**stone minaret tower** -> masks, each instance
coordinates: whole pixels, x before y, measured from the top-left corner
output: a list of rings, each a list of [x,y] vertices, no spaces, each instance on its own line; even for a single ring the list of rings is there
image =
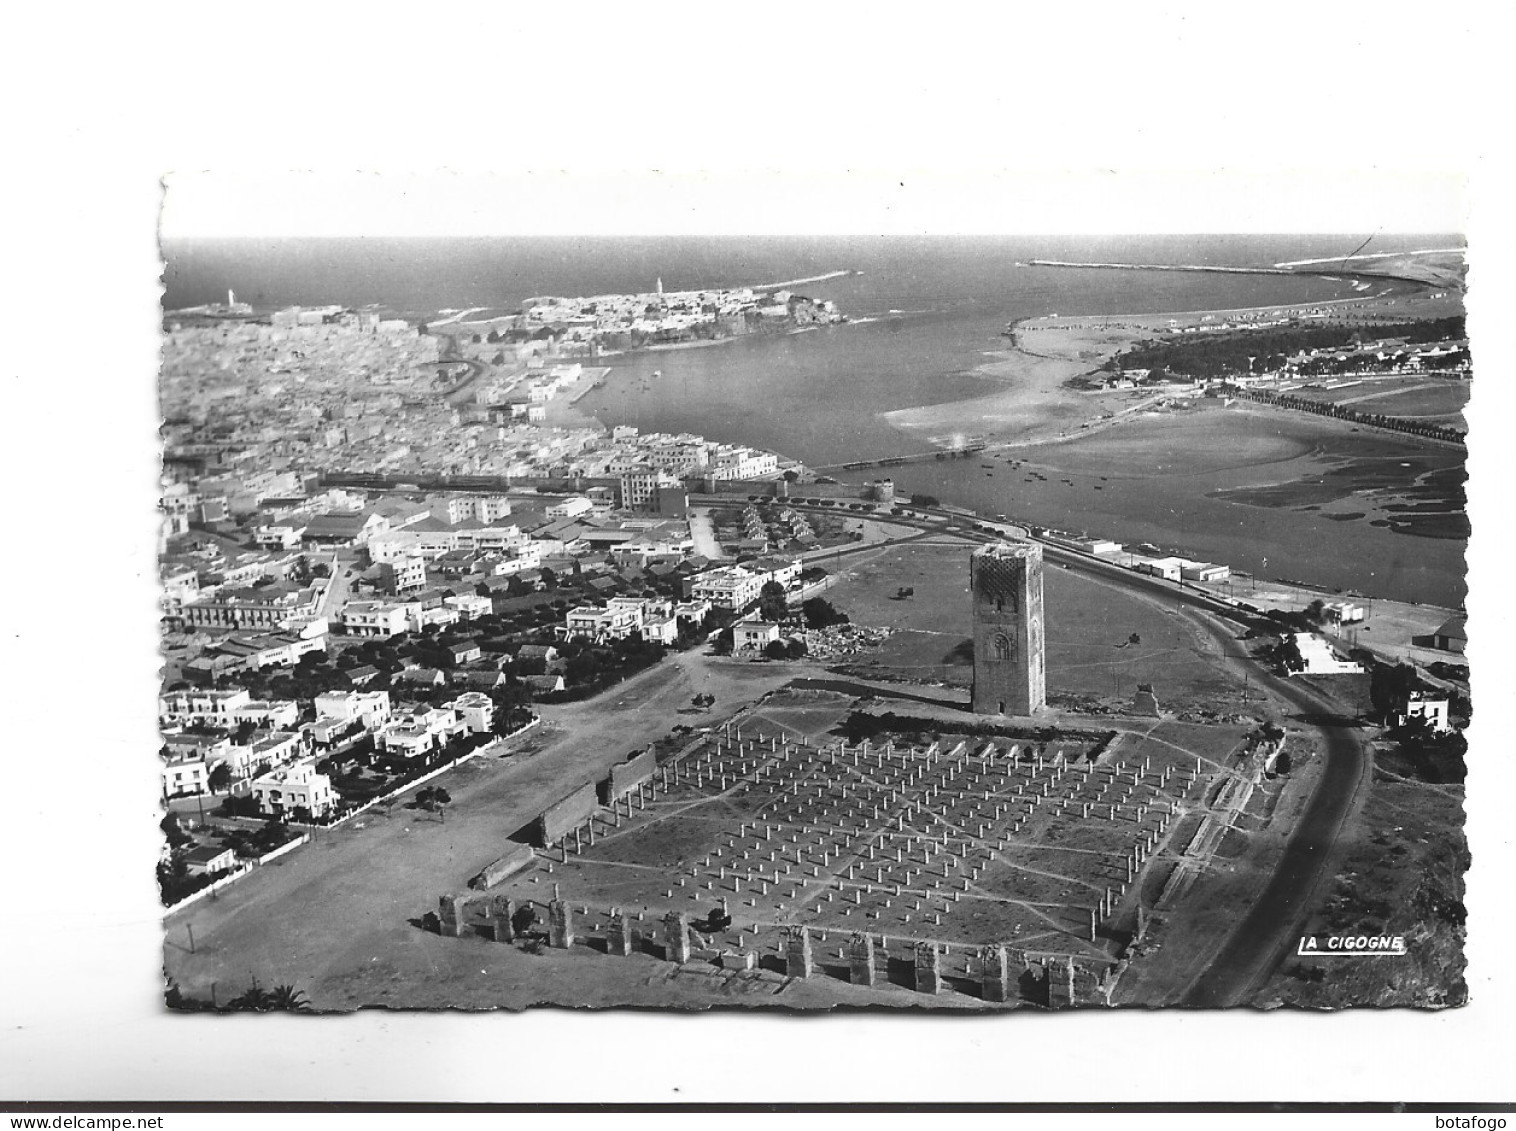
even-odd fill
[[[977,714],[1031,715],[1045,706],[1042,550],[1040,544],[998,542],[976,550],[970,560],[974,658],[972,709]]]

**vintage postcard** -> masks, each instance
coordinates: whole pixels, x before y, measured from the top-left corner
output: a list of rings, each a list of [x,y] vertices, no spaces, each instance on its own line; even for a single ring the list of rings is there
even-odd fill
[[[1464,1003],[1464,729],[1472,714],[1465,654],[1465,410],[1482,352],[1465,331],[1465,239],[1457,232],[1266,235],[408,236],[229,238],[175,231],[174,207],[201,187],[193,177],[168,182],[162,250],[161,859],[166,1004],[177,1011],[600,1007],[1041,1011],[1127,1007],[1449,1007]]]

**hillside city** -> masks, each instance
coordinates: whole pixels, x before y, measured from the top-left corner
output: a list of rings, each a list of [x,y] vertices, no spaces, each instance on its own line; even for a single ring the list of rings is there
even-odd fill
[[[830,303],[745,291],[533,301],[517,316],[493,320],[487,333],[446,337],[364,309],[286,308],[261,317],[239,302],[172,313],[166,321],[163,373],[164,525],[160,548],[164,634],[162,783],[175,815],[213,811],[232,822],[191,835],[172,815],[160,878],[169,904],[299,839],[297,828],[331,823],[533,724],[532,703],[581,699],[677,650],[719,635],[726,651],[805,650],[803,633],[781,640],[777,623],[731,632],[761,601],[801,604],[823,589],[826,570],[803,560],[860,537],[856,524],[779,509],[764,523],[750,505],[727,516],[734,559],[725,561],[712,523],[690,522],[688,488],[767,478],[814,479],[801,466],[768,451],[581,420],[567,428],[542,422],[554,399],[604,376],[573,359],[587,343],[607,350],[641,340],[755,332],[766,321],[786,329],[839,317]],[[827,605],[810,605],[818,629],[828,625]],[[460,371],[481,377],[460,395]]]

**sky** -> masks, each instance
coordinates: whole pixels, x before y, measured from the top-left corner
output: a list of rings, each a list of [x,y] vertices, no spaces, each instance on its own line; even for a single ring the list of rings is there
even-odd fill
[[[1178,168],[1096,169],[1064,166],[1047,169],[1016,168],[883,170],[765,169],[659,171],[358,173],[233,171],[174,174],[167,178],[161,230],[163,237],[450,236],[540,234],[1094,234],[1382,232],[1459,233],[1467,224],[1467,179],[1459,170],[1346,168],[1337,170]]]

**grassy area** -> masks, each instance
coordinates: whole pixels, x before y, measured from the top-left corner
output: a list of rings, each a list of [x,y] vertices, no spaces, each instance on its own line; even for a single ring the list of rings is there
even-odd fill
[[[1244,686],[1220,669],[1186,622],[1152,598],[1140,597],[1053,566],[1046,569],[1044,589],[1048,694],[1051,702],[1078,703],[1105,710],[1129,702],[1138,682],[1151,683],[1164,709],[1242,707]],[[848,569],[828,597],[859,624],[886,624],[898,629],[884,645],[854,663],[874,675],[963,687],[972,680],[972,650],[968,580],[969,545],[952,543],[919,543],[888,550]],[[913,597],[899,599],[900,589],[913,588]]]
[[[1430,1007],[1463,1004],[1468,992],[1464,977],[1464,876],[1470,861],[1463,826],[1463,790],[1390,780],[1377,775],[1361,819],[1346,837],[1347,854],[1305,931],[1314,935],[1403,935],[1408,949],[1405,957],[1291,958],[1256,997],[1255,1004],[1331,1008],[1363,1005]]]

